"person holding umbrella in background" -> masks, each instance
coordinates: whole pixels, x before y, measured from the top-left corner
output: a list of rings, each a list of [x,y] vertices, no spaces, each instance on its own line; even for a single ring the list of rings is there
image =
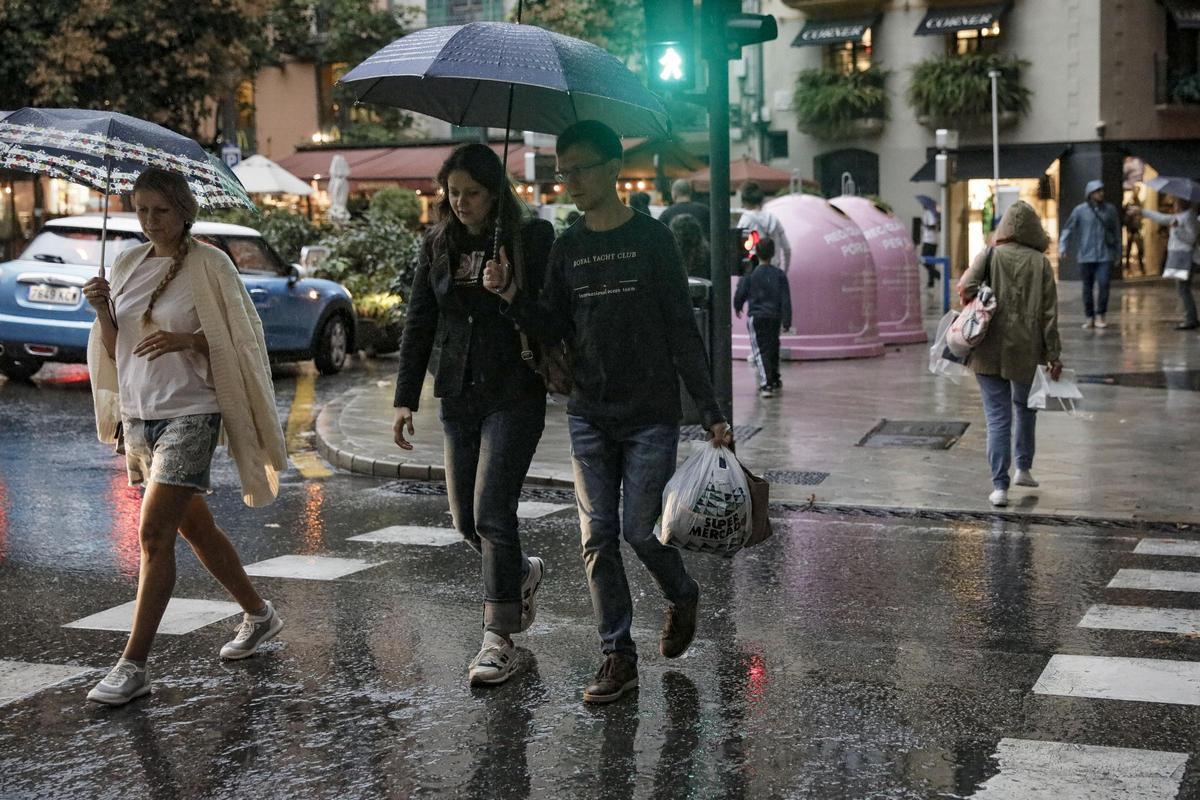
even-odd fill
[[[680,416],[680,378],[696,402],[714,445],[732,444],[731,430],[715,398],[702,340],[691,310],[686,278],[675,241],[666,226],[622,204],[615,188],[622,161],[622,143],[612,128],[588,119],[568,127],[557,140],[558,176],[585,217],[555,242],[540,302],[513,284],[508,260],[488,263],[483,285],[501,295],[514,322],[546,342],[566,341],[572,351],[574,388],[567,408],[584,562],[605,661],[582,694],[585,702],[608,704],[638,686],[637,651],[632,635],[633,607],[619,543],[623,537],[655,579],[669,605],[658,648],[666,659],[685,653],[695,634],[700,587],[687,571],[679,551],[660,542],[652,531],[661,512],[663,489],[676,468]]]
[[[223,251],[195,240],[189,232],[199,206],[183,176],[152,167],[142,172],[133,185],[133,206],[148,243],[122,252],[113,264],[111,285],[103,276],[86,282],[82,292],[97,314],[87,349],[99,439],[122,446],[131,485],[146,484],[139,525],[141,565],[132,629],[122,657],[108,675],[87,695],[89,700],[119,706],[151,691],[146,659],[176,582],[175,536],[181,533],[203,564],[242,607],[245,614],[234,638],[220,649],[222,659],[248,658],[283,627],[277,611],[251,585],[233,544],[215,522],[203,496],[211,491],[210,463],[222,432],[239,472],[246,504],[255,507],[272,503],[278,492],[278,474],[287,464],[261,321],[234,265]]]
[[[517,513],[520,491],[545,425],[546,386],[522,355],[526,348],[517,329],[501,312],[500,300],[482,287],[484,264],[499,249],[504,257],[522,260],[521,289],[536,298],[543,281],[554,232],[550,222],[533,217],[514,191],[498,155],[484,144],[468,144],[455,149],[439,171],[441,221],[427,234],[416,270],[401,347],[395,395],[394,440],[401,449],[412,450],[413,421],[437,334],[440,352],[434,372],[434,394],[441,399],[448,498],[455,527],[482,558],[483,606],[483,641],[467,672],[470,685],[496,685],[508,680],[518,664],[511,635],[528,629],[536,615],[536,594],[544,578],[544,560],[524,554],[520,542]]]
[[[1147,208],[1135,207],[1132,213],[1145,217],[1158,224],[1169,226],[1169,235],[1166,260],[1163,275],[1175,279],[1185,316],[1184,320],[1175,326],[1177,330],[1192,330],[1200,328],[1196,303],[1191,290],[1191,282],[1196,254],[1197,241],[1200,236],[1196,209],[1193,202],[1200,199],[1200,186],[1187,179],[1159,177],[1146,183],[1149,187],[1172,197],[1173,213],[1168,214]]]

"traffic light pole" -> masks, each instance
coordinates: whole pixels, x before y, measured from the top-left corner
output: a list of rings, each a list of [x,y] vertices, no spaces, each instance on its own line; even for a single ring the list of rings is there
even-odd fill
[[[730,224],[730,149],[729,78],[728,57],[723,42],[706,41],[703,54],[708,62],[708,99],[710,166],[710,257],[712,285],[710,323],[710,334],[713,381],[717,399],[729,421],[733,425],[731,293],[730,257],[731,249]],[[710,31],[723,32],[726,12],[724,0],[702,0],[702,18]]]

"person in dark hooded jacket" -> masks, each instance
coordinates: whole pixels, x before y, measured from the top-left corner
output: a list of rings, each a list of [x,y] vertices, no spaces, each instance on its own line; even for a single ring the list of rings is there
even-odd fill
[[[1014,435],[1016,454],[1016,485],[1034,487],[1038,485],[1031,472],[1034,455],[1036,411],[1027,407],[1028,396],[1038,365],[1048,366],[1051,378],[1057,380],[1061,373],[1061,342],[1057,321],[1057,298],[1055,278],[1049,261],[1043,253],[1050,241],[1033,207],[1021,200],[1008,208],[997,229],[994,247],[981,253],[960,280],[959,291],[964,305],[975,297],[984,282],[994,291],[998,306],[982,342],[971,351],[968,366],[977,374],[987,423],[987,455],[992,472],[993,490],[988,499],[995,506],[1007,506]]]
[[[759,374],[760,396],[769,398],[782,388],[779,368],[781,331],[791,327],[792,315],[789,283],[784,271],[771,263],[775,253],[774,241],[769,238],[762,238],[757,245],[753,256],[758,263],[751,272],[740,277],[734,300],[735,313],[740,319],[744,306],[749,305],[747,324],[752,350]]]

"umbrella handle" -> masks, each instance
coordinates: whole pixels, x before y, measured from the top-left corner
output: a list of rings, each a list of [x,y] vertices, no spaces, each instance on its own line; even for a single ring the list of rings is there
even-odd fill
[[[514,95],[514,84],[510,82],[507,106],[502,162],[502,173],[505,181],[510,180],[507,165],[509,150],[509,143]],[[499,252],[501,237],[501,223],[502,215],[501,210],[498,206],[493,242],[493,260],[499,263]],[[518,0],[517,14],[516,18],[517,24],[522,24],[523,0]],[[497,198],[497,203],[502,202],[501,198]]]
[[[111,164],[111,158],[106,158],[107,166],[103,204],[103,211],[101,237],[101,243],[98,278],[105,279],[105,274],[106,235],[109,207],[109,197],[112,165]]]

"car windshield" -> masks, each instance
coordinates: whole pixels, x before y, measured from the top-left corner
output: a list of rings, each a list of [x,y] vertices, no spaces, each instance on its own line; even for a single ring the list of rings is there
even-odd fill
[[[98,266],[100,255],[100,230],[60,227],[46,227],[32,240],[21,256],[22,259],[56,263]],[[106,266],[110,266],[121,252],[139,244],[141,240],[133,233],[108,231],[105,253]]]

